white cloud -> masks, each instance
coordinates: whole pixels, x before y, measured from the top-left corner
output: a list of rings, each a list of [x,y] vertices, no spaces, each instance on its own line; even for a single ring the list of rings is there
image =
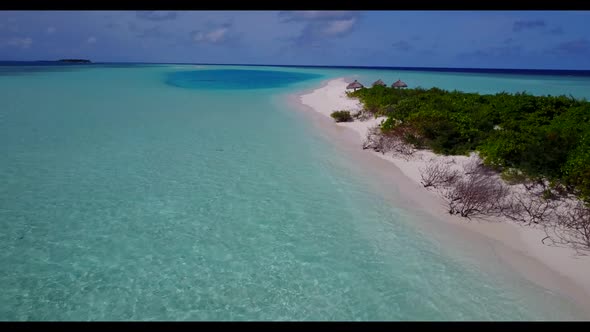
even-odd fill
[[[221,27],[210,30],[206,32],[200,31],[194,31],[192,37],[194,42],[201,42],[218,43],[222,42],[226,40],[229,29],[229,24]]]
[[[147,20],[156,21],[171,20],[176,19],[177,15],[177,13],[175,12],[157,11],[137,11],[136,14],[137,18]]]
[[[18,47],[23,49],[27,49],[28,48],[32,45],[33,41],[33,39],[29,37],[25,37],[27,38],[12,38],[5,42],[6,46]]]
[[[301,45],[320,45],[321,41],[327,38],[338,37],[342,37],[351,33],[354,29],[359,20],[361,13],[357,11],[281,11],[279,15],[280,20],[285,23],[291,22],[297,24],[304,24],[303,28],[297,37],[291,38],[297,43]]]
[[[224,27],[223,28],[219,28],[212,31],[207,34],[206,37],[209,41],[213,42],[217,42],[223,40],[224,37],[228,31],[228,28]]]
[[[96,43],[97,39],[96,37],[92,36],[91,36],[85,41],[89,44],[91,44]]]
[[[357,19],[353,17],[349,19],[331,21],[323,30],[324,34],[329,35],[338,35],[343,34],[351,30],[354,25]]]
[[[285,22],[292,21],[312,21],[329,20],[333,20],[344,19],[356,16],[357,13],[350,11],[284,11],[279,13],[279,15]]]
[[[56,32],[56,28],[51,26],[52,27],[47,27],[46,32],[48,34],[52,34]]]

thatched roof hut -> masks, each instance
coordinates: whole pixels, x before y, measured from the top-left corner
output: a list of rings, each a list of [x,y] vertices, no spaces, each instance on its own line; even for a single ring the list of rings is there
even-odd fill
[[[395,88],[402,88],[407,87],[407,84],[402,81],[398,79],[397,81],[392,84],[392,87]]]
[[[380,79],[376,81],[371,85],[374,87],[378,85],[382,86],[386,86],[386,84]]]
[[[346,89],[354,89],[355,92],[356,90],[364,87],[361,83],[356,80],[355,81],[347,85]]]

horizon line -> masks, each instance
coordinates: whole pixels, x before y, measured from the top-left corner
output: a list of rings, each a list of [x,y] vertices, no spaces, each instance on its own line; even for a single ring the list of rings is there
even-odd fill
[[[374,66],[352,65],[319,65],[297,64],[271,64],[231,63],[215,63],[181,62],[152,62],[130,61],[99,61],[95,62],[91,60],[90,64],[79,64],[75,63],[74,65],[111,64],[150,64],[191,65],[244,66],[277,67],[298,67],[321,68],[345,68],[368,69],[376,69],[419,70],[478,70],[507,71],[528,71],[533,72],[537,71],[564,72],[581,72],[590,73],[590,69],[552,69],[530,68],[508,68],[474,67],[429,67],[407,66]],[[59,63],[59,60],[0,60],[0,63],[7,62],[37,63],[44,62]],[[68,63],[64,65],[72,65]]]

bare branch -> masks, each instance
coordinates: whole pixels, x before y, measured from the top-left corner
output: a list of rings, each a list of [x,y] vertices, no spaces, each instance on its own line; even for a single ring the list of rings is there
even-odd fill
[[[526,225],[535,224],[543,224],[549,222],[555,215],[556,208],[558,207],[559,203],[555,201],[545,199],[529,191],[523,193],[515,192],[510,195],[510,201],[508,209],[506,209],[504,215],[512,220]]]
[[[369,129],[365,140],[362,145],[363,149],[372,149],[383,154],[389,152],[393,152],[397,155],[406,158],[410,157],[415,153],[416,149],[409,144],[405,143],[402,136],[397,132],[393,132],[383,133],[378,125]]]
[[[453,182],[450,186],[442,190],[442,196],[448,201],[451,214],[458,214],[463,217],[500,215],[509,207],[508,200],[509,189],[497,177],[488,175],[482,168],[474,167],[474,163],[469,163],[463,167],[467,174]]]
[[[369,119],[374,116],[370,112],[363,110],[359,110],[359,111],[353,114],[352,116],[357,119],[361,121],[365,121]]]
[[[581,200],[576,202],[568,204],[565,208],[557,210],[555,222],[545,225],[545,232],[549,239],[555,244],[560,244],[569,246],[576,250],[579,254],[590,254],[590,207],[586,206]]]
[[[446,185],[450,185],[456,181],[459,177],[459,170],[453,170],[447,165],[441,162],[431,162],[424,167],[420,169],[421,179],[421,184],[426,188],[431,187],[438,188]]]

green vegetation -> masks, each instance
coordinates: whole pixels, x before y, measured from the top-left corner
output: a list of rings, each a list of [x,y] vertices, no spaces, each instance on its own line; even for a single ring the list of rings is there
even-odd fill
[[[332,113],[331,112],[331,117],[335,119],[336,122],[349,122],[353,120],[352,116],[349,111],[336,111]]]
[[[348,93],[350,97],[358,97],[363,103],[367,112],[388,117],[381,127],[383,134],[402,133],[404,140],[419,148],[431,148],[434,152],[448,155],[467,154],[472,151],[478,151],[486,165],[505,171],[504,177],[511,178],[545,179],[561,185],[571,192],[590,202],[590,102],[565,96],[534,96],[526,93],[485,95],[455,91],[447,91],[436,88],[428,89],[399,89],[377,86]]]
[[[527,177],[520,171],[513,168],[507,168],[503,170],[501,174],[501,178],[509,184],[516,184],[525,183],[527,179]]]

